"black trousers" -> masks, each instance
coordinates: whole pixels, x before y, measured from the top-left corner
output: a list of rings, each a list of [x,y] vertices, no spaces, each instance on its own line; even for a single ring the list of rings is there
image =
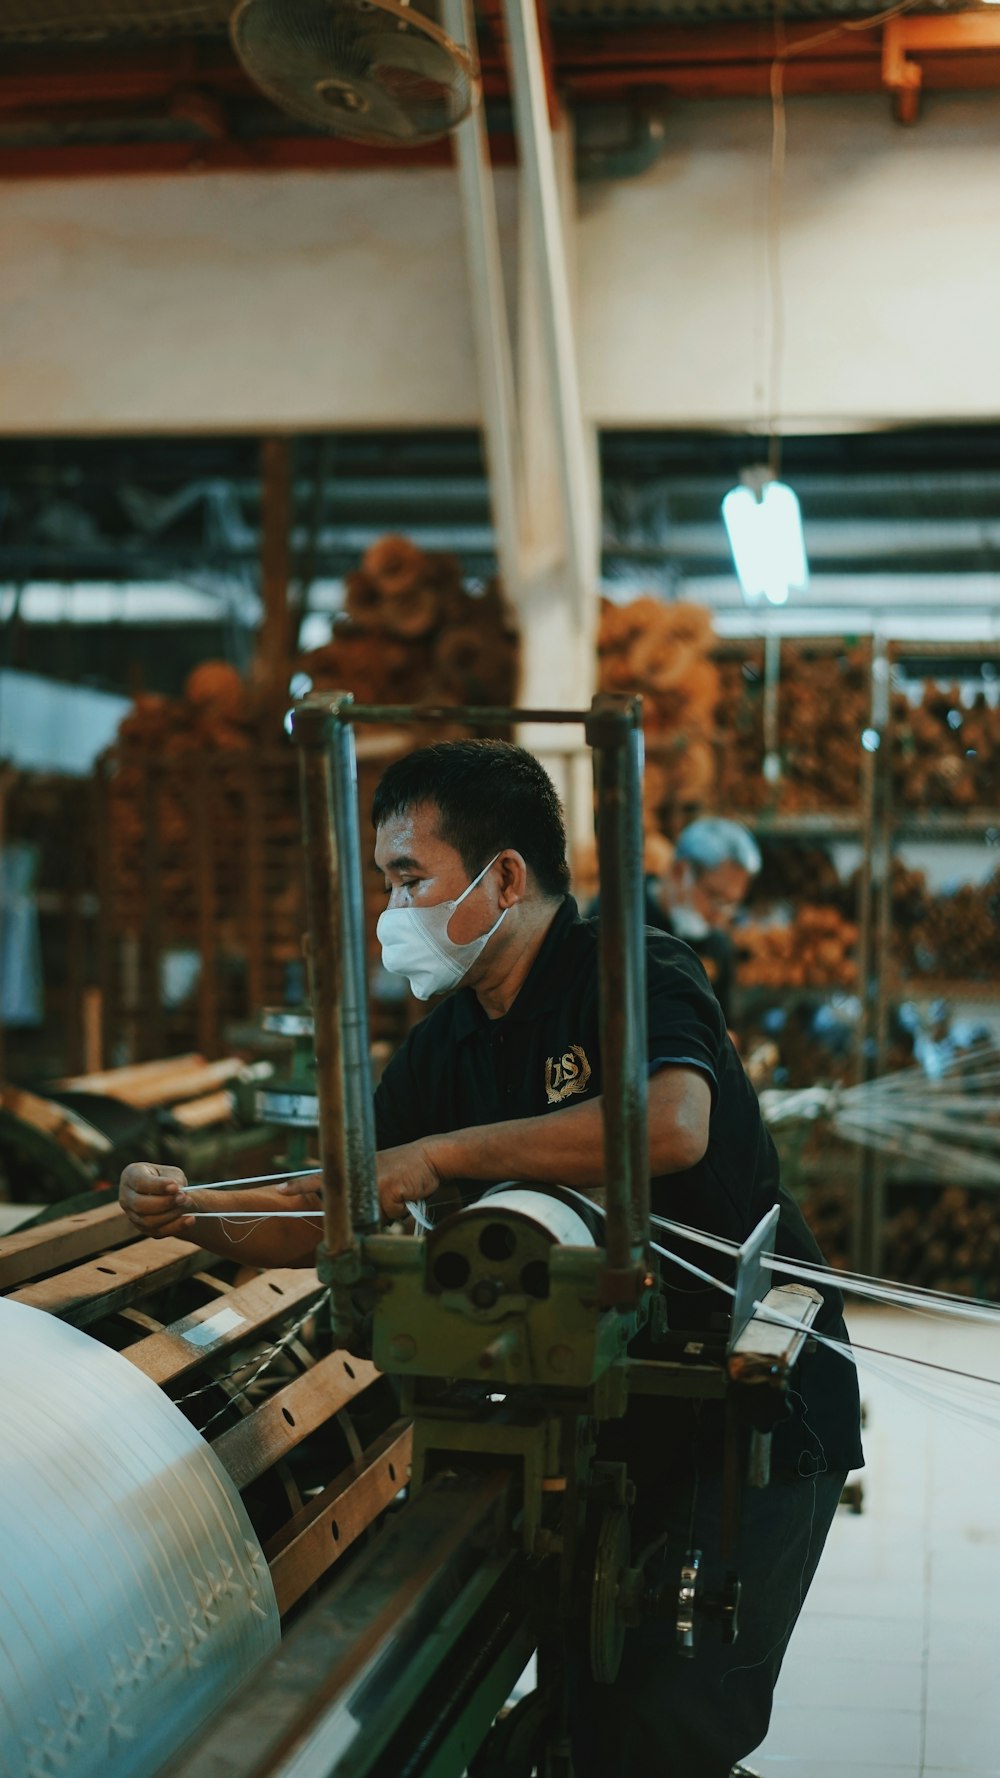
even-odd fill
[[[677,1479],[670,1496],[637,1514],[634,1555],[644,1534],[670,1533],[658,1565],[674,1596],[682,1560],[689,1547],[701,1548],[704,1590],[711,1593],[721,1582],[728,1567],[735,1567],[742,1584],[738,1640],[730,1647],[722,1644],[709,1625],[702,1632],[694,1659],[678,1655],[673,1613],[656,1623],[627,1632],[622,1667],[613,1685],[595,1684],[580,1657],[570,1661],[570,1700],[575,1778],[723,1778],[764,1739],[771,1714],[772,1696],[786,1647],[832,1523],[845,1477],[842,1473],[773,1481],[765,1490],[744,1490],[741,1531],[732,1562],[723,1563],[719,1549],[721,1473],[714,1465],[696,1481]]]

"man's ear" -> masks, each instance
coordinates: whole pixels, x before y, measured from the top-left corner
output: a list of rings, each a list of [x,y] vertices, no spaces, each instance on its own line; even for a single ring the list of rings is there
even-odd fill
[[[512,907],[526,899],[529,887],[527,866],[523,856],[512,847],[502,853],[498,861],[501,873],[501,885],[499,897],[500,906],[505,909]]]

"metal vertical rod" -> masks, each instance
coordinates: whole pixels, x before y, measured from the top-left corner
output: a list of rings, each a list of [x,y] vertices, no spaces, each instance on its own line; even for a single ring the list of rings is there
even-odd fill
[[[263,614],[257,637],[252,676],[257,683],[286,682],[293,648],[293,618],[289,606],[290,558],[290,539],[293,500],[291,444],[287,437],[269,437],[262,440],[260,456],[261,537],[260,542],[260,586]]]
[[[197,992],[197,1029],[199,1049],[210,1058],[219,1055],[219,1011],[216,840],[213,812],[216,784],[215,773],[210,771],[208,756],[198,755],[193,786],[193,831],[196,866],[196,918],[200,967]]]
[[[248,1016],[254,1017],[266,1000],[265,973],[265,854],[259,766],[255,759],[248,763],[242,786],[244,830],[243,866],[244,870],[244,940],[246,964],[246,1009]]]
[[[0,856],[2,856],[5,842],[6,817],[7,813],[6,805],[8,793],[13,783],[14,773],[7,767],[0,765]],[[3,1079],[6,1062],[6,1029],[3,1018],[2,1004],[0,1004],[0,1080]],[[0,964],[3,956],[3,903],[0,897]],[[2,981],[0,981],[0,990],[2,990]]]
[[[779,632],[768,630],[764,643],[763,743],[764,749],[763,769],[766,783],[777,784],[781,775],[779,708],[781,661],[781,637]]]
[[[368,1028],[364,918],[357,797],[357,774],[353,732],[324,698],[322,706],[311,708],[308,700],[295,707],[293,732],[298,743],[310,945],[309,962],[315,1034],[320,1147],[323,1181],[325,1246],[332,1258],[354,1247],[354,1236],[379,1226]]]
[[[81,1074],[85,1069],[84,1014],[85,948],[82,906],[85,887],[83,832],[69,833],[69,854],[67,874],[62,893],[64,923],[66,935],[67,1015],[66,1019],[67,1045],[71,1070]]]
[[[136,1036],[133,1059],[145,1059],[163,1054],[163,992],[161,975],[162,925],[161,819],[162,815],[160,788],[163,781],[157,762],[147,759],[143,763],[143,785],[142,796],[144,823],[142,864],[143,884],[143,909],[139,956],[140,990],[143,1015]]]
[[[884,635],[876,634],[872,644],[872,693],[871,724],[877,744],[872,761],[873,807],[874,819],[869,850],[872,909],[871,934],[871,971],[864,988],[867,1007],[865,1030],[869,1053],[865,1077],[873,1080],[885,1071],[888,1046],[889,998],[887,985],[891,968],[892,914],[892,876],[891,665]],[[861,1265],[872,1275],[881,1275],[886,1196],[886,1163],[882,1153],[872,1152],[865,1155],[865,1190],[866,1218],[863,1232]]]
[[[647,1109],[647,1045],[646,962],[644,945],[641,792],[643,745],[639,700],[599,695],[594,699],[587,733],[594,750],[601,899],[599,939],[601,1049],[606,1189],[606,1301],[632,1303],[638,1295],[649,1230],[649,1163]]]
[[[109,766],[106,761],[98,763],[95,785],[96,801],[95,824],[97,915],[97,963],[100,998],[100,1049],[97,1068],[111,1066],[113,1050],[118,1041],[121,1014],[120,987],[117,965],[117,939],[119,916],[116,900],[116,876],[111,854]]]

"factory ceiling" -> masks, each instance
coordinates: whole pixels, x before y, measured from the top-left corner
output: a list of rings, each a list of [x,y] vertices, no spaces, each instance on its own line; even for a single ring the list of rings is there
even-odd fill
[[[446,140],[408,151],[364,147],[317,133],[285,116],[255,89],[238,63],[227,34],[231,0],[0,0],[0,176],[267,169],[281,166],[448,165],[451,148]],[[617,107],[622,114],[622,149],[630,144],[628,121],[679,100],[768,96],[775,57],[782,61],[785,94],[885,93],[905,123],[918,117],[921,91],[1000,88],[1000,8],[969,6],[962,0],[921,0],[920,7],[859,30],[865,10],[858,0],[784,0],[781,25],[775,26],[773,0],[549,0],[543,29],[553,101],[572,107],[586,149],[588,113]],[[514,153],[503,39],[502,0],[481,0],[478,25],[483,82],[495,162],[509,161]],[[587,171],[599,174],[602,166],[590,154]]]
[[[52,660],[53,633],[91,624],[171,626],[164,599],[173,588],[174,625],[210,624],[249,633],[257,621],[263,487],[259,443],[251,438],[153,438],[120,440],[0,440],[0,636],[10,648],[11,618],[22,624],[28,661]],[[992,633],[1000,568],[1000,427],[926,428],[840,437],[786,439],[785,468],[801,498],[811,574],[810,589],[785,609],[798,629],[869,627],[875,613],[896,633],[912,635],[943,613],[949,635]],[[297,602],[316,618],[311,641],[340,604],[342,578],[377,537],[400,529],[426,549],[454,551],[473,582],[497,572],[487,485],[478,435],[464,432],[308,436],[295,440],[292,462],[291,571]],[[666,598],[695,598],[710,606],[723,630],[745,627],[748,617],[732,569],[720,513],[721,498],[761,441],[710,433],[611,432],[602,436],[603,588],[616,598],[654,591]]]
[[[450,163],[448,141],[412,153],[368,148],[318,134],[281,113],[248,81],[229,43],[229,0],[0,0],[0,178]],[[858,31],[859,0],[786,0],[779,46],[771,0],[548,0],[544,33],[553,95],[573,111],[581,172],[599,176],[641,171],[647,147],[640,125],[682,100],[767,96],[779,47],[788,94],[881,93],[913,121],[921,90],[1000,88],[1000,6],[970,9],[942,0]],[[0,441],[0,631],[11,610],[54,627],[86,621],[117,590],[182,586],[229,629],[254,623],[260,543],[260,481],[256,440]],[[1000,557],[1000,428],[931,429],[849,439],[792,439],[786,443],[786,467],[802,498],[817,615],[864,602],[872,609],[966,613],[979,624],[995,606]],[[484,578],[496,570],[487,489],[478,438],[465,434],[296,441],[294,571],[318,611],[335,606],[340,579],[375,536],[406,529],[427,547],[455,550],[469,576]],[[718,511],[720,498],[750,456],[746,439],[650,432],[602,439],[605,586],[700,598],[736,621],[740,607]],[[500,0],[481,0],[478,24],[493,160],[514,159]],[[72,613],[58,589],[83,589]]]

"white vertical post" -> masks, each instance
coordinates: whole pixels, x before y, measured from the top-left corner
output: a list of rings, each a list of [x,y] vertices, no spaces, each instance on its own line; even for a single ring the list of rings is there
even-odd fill
[[[536,289],[565,518],[565,549],[571,596],[581,616],[595,597],[596,535],[591,467],[588,457],[576,359],[574,324],[553,138],[550,125],[536,0],[504,0],[511,85],[520,154],[522,198],[532,235],[537,280]]]
[[[454,133],[454,147],[463,208],[465,247],[483,420],[483,428],[491,504],[501,578],[509,597],[516,600],[522,571],[521,459],[510,335],[504,289],[499,232],[484,112],[480,103]],[[443,28],[478,61],[473,9],[468,0],[441,0]]]
[[[521,703],[559,707],[587,706],[594,686],[598,561],[596,439],[583,420],[577,371],[567,245],[574,213],[572,149],[568,127],[554,137],[550,127],[535,0],[506,0],[510,72],[520,153],[520,233],[519,384],[515,387],[494,194],[484,119],[480,108],[457,130],[455,148],[465,222],[466,250],[497,553],[505,588],[518,612],[522,641]],[[593,836],[589,753],[581,732],[531,728],[518,736],[550,769],[567,808],[571,848]],[[442,22],[451,36],[475,54],[475,31],[469,0],[442,0]]]

